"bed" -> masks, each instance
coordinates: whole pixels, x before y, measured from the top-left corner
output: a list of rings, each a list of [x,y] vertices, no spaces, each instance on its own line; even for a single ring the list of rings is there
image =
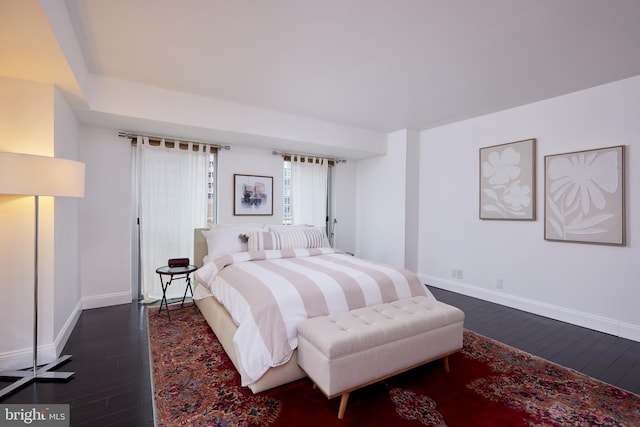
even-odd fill
[[[197,266],[194,294],[195,302],[241,376],[242,385],[258,393],[307,376],[297,364],[297,323],[305,319],[420,295],[434,297],[414,274],[406,270],[367,261],[330,248],[323,231],[309,227],[301,229],[273,227],[266,228],[257,223],[241,227],[237,226],[220,229],[194,229],[194,259]]]

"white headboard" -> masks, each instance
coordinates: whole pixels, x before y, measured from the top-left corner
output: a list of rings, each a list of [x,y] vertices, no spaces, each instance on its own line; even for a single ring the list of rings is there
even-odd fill
[[[203,263],[203,259],[207,254],[208,250],[206,240],[201,232],[209,229],[205,228],[195,228],[194,231],[194,266],[202,267]]]

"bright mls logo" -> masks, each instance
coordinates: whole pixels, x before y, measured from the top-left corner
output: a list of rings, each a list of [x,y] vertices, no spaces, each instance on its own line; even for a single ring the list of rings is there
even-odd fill
[[[8,405],[0,405],[0,427],[19,426],[45,426],[68,427],[70,424],[70,409],[68,404],[37,405],[6,404]]]

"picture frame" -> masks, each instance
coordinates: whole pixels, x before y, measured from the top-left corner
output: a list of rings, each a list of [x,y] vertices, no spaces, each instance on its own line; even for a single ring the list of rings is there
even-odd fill
[[[607,147],[545,156],[545,209],[544,240],[619,246],[626,245],[625,178],[625,146]]]
[[[273,216],[273,177],[269,176],[234,174],[234,216]]]
[[[481,148],[479,154],[479,219],[484,220],[501,220],[536,221],[536,138],[523,140]]]

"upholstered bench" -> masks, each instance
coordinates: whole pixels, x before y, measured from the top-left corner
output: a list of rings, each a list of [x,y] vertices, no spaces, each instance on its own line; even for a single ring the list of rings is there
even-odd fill
[[[298,364],[329,399],[342,395],[337,418],[343,419],[350,392],[429,362],[443,358],[445,371],[449,371],[448,356],[462,348],[464,313],[459,309],[427,297],[420,296],[385,304],[353,310],[349,312],[308,319],[298,324]]]

